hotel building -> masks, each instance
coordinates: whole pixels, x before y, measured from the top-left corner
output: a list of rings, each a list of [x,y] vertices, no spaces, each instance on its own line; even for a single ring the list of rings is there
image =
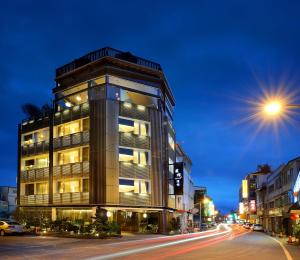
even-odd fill
[[[172,125],[175,102],[174,97],[160,65],[151,61],[107,47],[90,53],[71,62],[57,69],[56,74],[52,112],[24,120],[19,125],[18,158],[18,206],[25,211],[44,211],[52,220],[64,218],[89,220],[98,207],[105,211],[109,218],[117,221],[123,230],[139,231],[144,222],[158,225],[160,232],[164,232],[175,209],[174,181],[172,164],[176,161],[175,132]]]

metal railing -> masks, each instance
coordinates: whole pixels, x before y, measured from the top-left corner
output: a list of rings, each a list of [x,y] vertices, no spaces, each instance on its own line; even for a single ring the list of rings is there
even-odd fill
[[[89,142],[89,131],[84,131],[86,132],[80,132],[64,136],[58,137],[53,139],[53,148],[55,149],[59,149],[67,147],[88,144]]]
[[[58,125],[63,123],[79,119],[85,117],[89,116],[89,103],[87,102],[82,104],[74,106],[70,108],[64,109],[61,111],[55,113],[54,116],[54,125]]]
[[[53,204],[85,204],[89,203],[89,192],[77,192],[71,193],[71,192],[69,193],[54,193],[53,196]]]
[[[48,153],[49,149],[49,142],[47,141],[41,141],[43,142],[39,142],[27,145],[23,145],[21,148],[21,155],[24,156],[28,156],[36,154],[39,154]]]
[[[27,195],[21,195],[20,198],[20,204],[23,205],[43,205],[48,204],[49,200],[49,195],[47,194],[42,194],[40,195],[31,195],[25,196]]]
[[[131,54],[127,52],[123,52],[109,47],[106,47],[87,54],[61,67],[57,69],[56,70],[56,77],[58,77],[66,73],[73,71],[78,68],[95,61],[105,57],[111,57],[116,58],[137,64],[142,66],[161,71],[161,66],[157,63],[138,57]]]
[[[150,195],[148,194],[129,193],[127,193],[119,192],[119,200],[120,204],[127,205],[141,206],[150,205]]]
[[[138,105],[133,104],[124,102],[120,102],[120,110],[119,112],[120,116],[146,121],[150,121],[149,112],[149,108],[145,107],[144,109],[140,109],[139,110]]]
[[[59,179],[67,177],[80,177],[89,176],[89,163],[88,161],[84,161],[86,162],[75,163],[63,165],[55,166],[53,168],[53,178]]]
[[[150,149],[150,137],[148,136],[141,136],[130,133],[125,133],[119,132],[119,145],[122,146],[137,148],[144,149]]]
[[[136,164],[130,163],[119,162],[119,176],[122,177],[132,178],[145,179],[150,179],[150,166],[148,165],[143,165],[141,166]]]
[[[46,168],[41,168],[29,170],[22,171],[21,174],[20,179],[21,177],[21,182],[26,182],[43,181],[48,181],[49,177],[49,167],[44,167]]]

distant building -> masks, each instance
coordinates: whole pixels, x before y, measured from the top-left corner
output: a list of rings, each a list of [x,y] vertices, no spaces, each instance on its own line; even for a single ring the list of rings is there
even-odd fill
[[[16,207],[17,193],[17,189],[16,187],[4,186],[0,186],[0,217],[8,217],[15,211]]]
[[[176,144],[176,163],[183,162],[184,166],[183,177],[183,195],[176,195],[176,205],[177,213],[179,213],[181,225],[182,230],[186,230],[188,227],[192,227],[193,225],[193,219],[192,210],[194,207],[194,187],[193,180],[191,176],[191,171],[192,163],[191,159],[187,156],[182,147],[178,144]]]

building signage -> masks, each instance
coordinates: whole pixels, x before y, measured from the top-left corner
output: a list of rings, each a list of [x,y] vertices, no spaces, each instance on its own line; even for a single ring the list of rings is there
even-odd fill
[[[241,202],[239,204],[239,214],[244,214],[244,204],[245,203]]]
[[[248,180],[243,180],[242,183],[242,196],[244,199],[248,198]]]
[[[174,163],[174,194],[177,195],[183,195],[183,181],[184,163],[182,162],[176,162],[178,163]]]
[[[250,200],[250,210],[251,212],[255,212],[256,210],[256,205],[255,200]]]

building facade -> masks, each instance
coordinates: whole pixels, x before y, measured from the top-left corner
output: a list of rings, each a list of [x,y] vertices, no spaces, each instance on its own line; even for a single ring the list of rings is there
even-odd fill
[[[193,180],[191,174],[192,163],[191,159],[187,156],[182,147],[178,144],[176,144],[176,163],[183,162],[183,190],[182,195],[175,195],[176,206],[175,205],[177,216],[180,218],[181,230],[185,231],[192,227],[193,227],[193,219],[194,197],[194,185]]]
[[[16,209],[17,195],[17,189],[16,187],[4,186],[0,186],[0,217],[7,218],[11,216]]]
[[[52,220],[64,218],[89,220],[98,208],[106,212],[107,216],[120,224],[122,230],[139,231],[147,224],[158,225],[160,232],[165,232],[169,221],[176,209],[176,199],[174,193],[174,175],[172,164],[176,162],[176,141],[175,132],[172,125],[175,100],[164,74],[159,64],[133,55],[110,48],[104,48],[88,54],[61,67],[56,70],[56,85],[53,89],[54,98],[51,111],[25,120],[19,125],[18,172],[18,204],[21,209],[27,211],[43,210]]]

